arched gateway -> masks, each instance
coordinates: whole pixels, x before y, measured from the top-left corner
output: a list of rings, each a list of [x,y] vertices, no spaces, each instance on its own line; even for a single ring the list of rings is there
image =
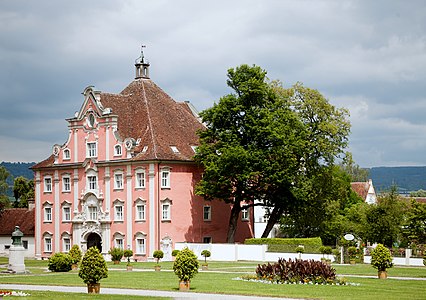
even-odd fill
[[[97,233],[93,232],[89,234],[87,238],[87,249],[91,248],[92,247],[97,247],[100,252],[102,253],[102,240],[100,236]]]

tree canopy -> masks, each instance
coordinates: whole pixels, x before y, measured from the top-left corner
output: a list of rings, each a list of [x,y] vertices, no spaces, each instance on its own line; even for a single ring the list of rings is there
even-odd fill
[[[218,199],[232,204],[227,241],[233,243],[239,212],[244,208],[260,205],[272,208],[267,227],[264,233],[266,236],[283,214],[291,214],[312,201],[324,202],[326,190],[323,185],[318,193],[319,182],[326,183],[336,157],[341,154],[346,146],[350,125],[347,119],[348,112],[344,109],[338,109],[331,105],[318,91],[307,88],[299,83],[286,90],[278,81],[268,82],[265,71],[257,66],[242,65],[228,71],[227,85],[233,89],[234,93],[223,96],[214,106],[200,113],[206,129],[200,132],[200,146],[197,151],[196,159],[204,168],[204,174],[195,192],[208,200]]]

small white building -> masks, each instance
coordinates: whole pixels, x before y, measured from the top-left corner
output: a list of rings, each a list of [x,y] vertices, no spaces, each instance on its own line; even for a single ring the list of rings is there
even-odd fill
[[[0,217],[0,256],[9,256],[9,250],[12,244],[12,233],[15,229],[15,226],[19,226],[24,235],[22,238],[22,243],[25,250],[24,256],[33,258],[35,255],[35,246],[34,237],[35,221],[34,208],[30,206],[30,209],[26,208],[17,208],[5,209],[2,213]]]

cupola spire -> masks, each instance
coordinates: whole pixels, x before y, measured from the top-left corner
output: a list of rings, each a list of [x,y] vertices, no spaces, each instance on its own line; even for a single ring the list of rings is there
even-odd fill
[[[141,47],[141,54],[135,61],[136,72],[136,76],[135,79],[144,78],[149,79],[149,68],[150,64],[149,64],[148,60],[145,59],[143,49],[144,48],[147,46],[143,45]]]

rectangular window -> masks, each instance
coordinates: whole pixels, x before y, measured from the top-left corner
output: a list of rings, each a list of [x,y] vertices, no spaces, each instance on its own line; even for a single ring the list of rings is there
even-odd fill
[[[170,220],[170,205],[168,204],[163,204],[162,207],[162,220]]]
[[[50,207],[45,207],[44,210],[44,221],[47,222],[51,222],[52,220],[52,208]]]
[[[51,177],[48,177],[44,178],[44,192],[52,192],[52,179]]]
[[[123,189],[123,174],[115,174],[114,177],[115,178],[114,183],[114,188],[117,189]]]
[[[124,239],[119,238],[115,239],[115,247],[122,249],[124,249],[124,245],[123,240]]]
[[[211,219],[211,207],[209,206],[204,206],[203,211],[203,217],[204,221],[210,221]]]
[[[168,170],[162,170],[161,173],[161,187],[164,188],[169,188],[170,186],[170,171]]]
[[[137,205],[136,208],[136,219],[139,220],[145,220],[145,205]]]
[[[124,217],[123,219],[123,206],[115,206],[115,220],[118,221],[123,221]]]
[[[141,238],[137,238],[136,241],[136,253],[139,254],[144,254],[146,253],[145,246],[145,239]]]
[[[97,144],[94,142],[89,142],[91,143],[87,143],[87,157],[97,157]]]
[[[52,241],[50,237],[46,237],[45,240],[45,246],[44,248],[45,252],[52,252]]]
[[[63,207],[63,221],[71,221],[71,211],[70,207]]]
[[[136,173],[136,188],[145,188],[145,172],[140,172],[140,171]]]
[[[249,210],[247,209],[242,209],[241,214],[241,219],[244,221],[248,221],[249,219]]]
[[[28,249],[28,240],[22,240],[22,245],[24,249]]]
[[[89,220],[95,221],[96,219],[97,221],[97,207],[88,207],[88,216]]]
[[[89,188],[91,190],[96,190],[97,188],[97,177],[95,176],[88,176]]]
[[[212,238],[210,237],[203,237],[203,243],[211,243],[212,242]]]
[[[70,177],[63,177],[63,191],[66,192],[70,192],[71,190],[71,185],[70,181],[71,183]]]
[[[69,252],[71,248],[71,242],[69,238],[64,238],[63,241],[64,252]]]

